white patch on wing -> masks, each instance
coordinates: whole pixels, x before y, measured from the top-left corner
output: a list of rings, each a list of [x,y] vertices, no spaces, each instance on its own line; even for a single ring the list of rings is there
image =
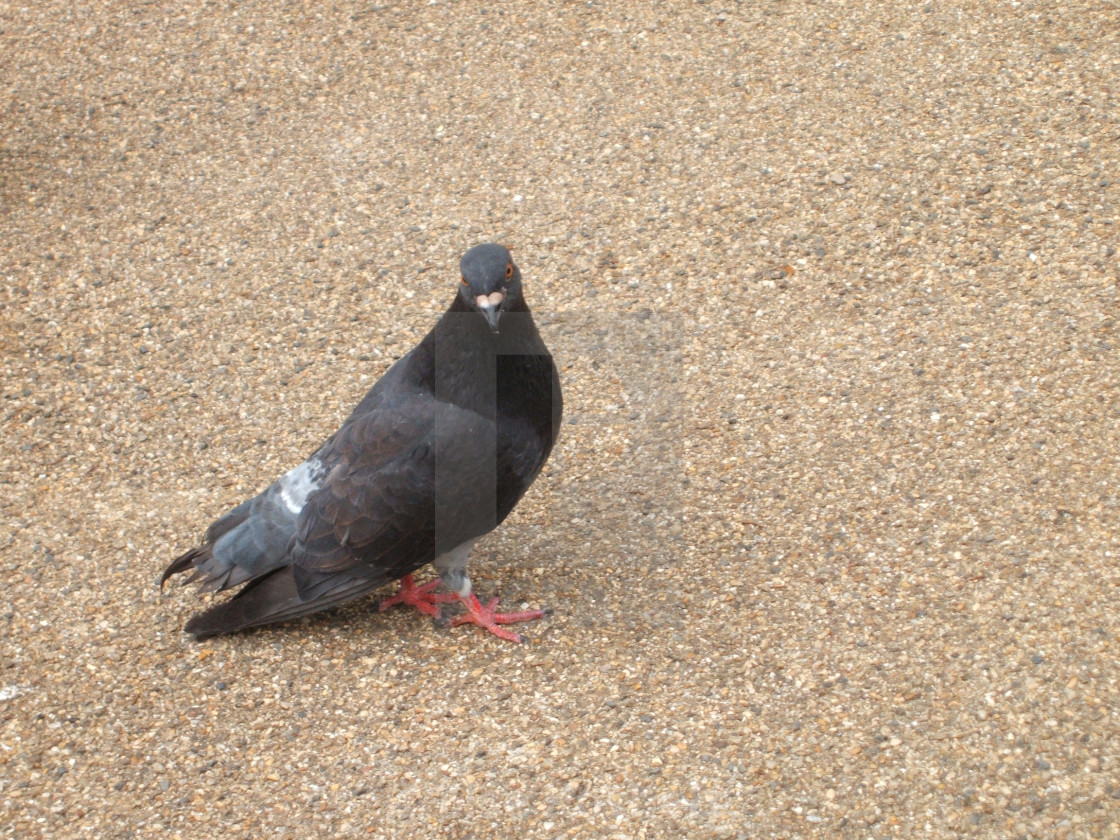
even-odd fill
[[[280,496],[286,506],[292,513],[297,514],[301,511],[308,497],[319,485],[319,481],[322,476],[321,463],[316,458],[301,463],[280,479]]]

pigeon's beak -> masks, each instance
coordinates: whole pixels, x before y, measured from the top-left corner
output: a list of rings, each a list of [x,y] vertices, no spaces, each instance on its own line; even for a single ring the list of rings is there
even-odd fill
[[[502,310],[501,305],[504,299],[504,294],[500,291],[494,292],[489,295],[478,295],[476,298],[476,305],[478,310],[485,318],[493,332],[498,332],[498,325]]]

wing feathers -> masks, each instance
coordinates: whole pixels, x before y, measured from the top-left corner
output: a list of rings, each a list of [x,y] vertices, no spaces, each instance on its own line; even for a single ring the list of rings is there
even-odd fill
[[[282,568],[252,582],[232,599],[209,609],[193,617],[184,630],[200,638],[232,632],[295,618],[339,605],[372,591],[385,582],[356,578],[340,574],[324,577],[310,598],[301,595],[297,586],[293,567]]]

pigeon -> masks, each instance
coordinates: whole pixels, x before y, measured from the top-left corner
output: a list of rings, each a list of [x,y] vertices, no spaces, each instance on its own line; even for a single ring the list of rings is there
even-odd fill
[[[482,603],[474,593],[467,571],[468,554],[476,541],[503,522],[540,473],[556,442],[563,412],[558,370],[536,327],[522,293],[522,276],[506,246],[485,243],[467,250],[460,262],[460,284],[453,303],[419,344],[384,373],[341,426],[313,454],[258,495],[238,505],[210,525],[201,544],[173,560],[162,574],[161,587],[175,574],[192,570],[185,583],[198,582],[203,593],[242,588],[230,599],[192,617],[184,629],[198,639],[292,619],[341,605],[399,579],[398,592],[380,603],[381,611],[395,604],[411,605],[445,625],[475,624],[506,640],[521,642],[523,637],[503,626],[541,618],[545,610],[497,613],[498,597]],[[412,574],[431,562],[439,576],[419,586]],[[447,622],[441,605],[460,601],[464,612]]]

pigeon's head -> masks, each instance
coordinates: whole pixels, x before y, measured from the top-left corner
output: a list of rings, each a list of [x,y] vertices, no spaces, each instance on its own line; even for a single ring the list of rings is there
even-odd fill
[[[461,279],[460,294],[467,307],[478,311],[486,320],[493,331],[497,332],[501,313],[511,308],[521,295],[521,275],[507,247],[496,244],[482,244],[469,249],[462,258],[460,263]]]

